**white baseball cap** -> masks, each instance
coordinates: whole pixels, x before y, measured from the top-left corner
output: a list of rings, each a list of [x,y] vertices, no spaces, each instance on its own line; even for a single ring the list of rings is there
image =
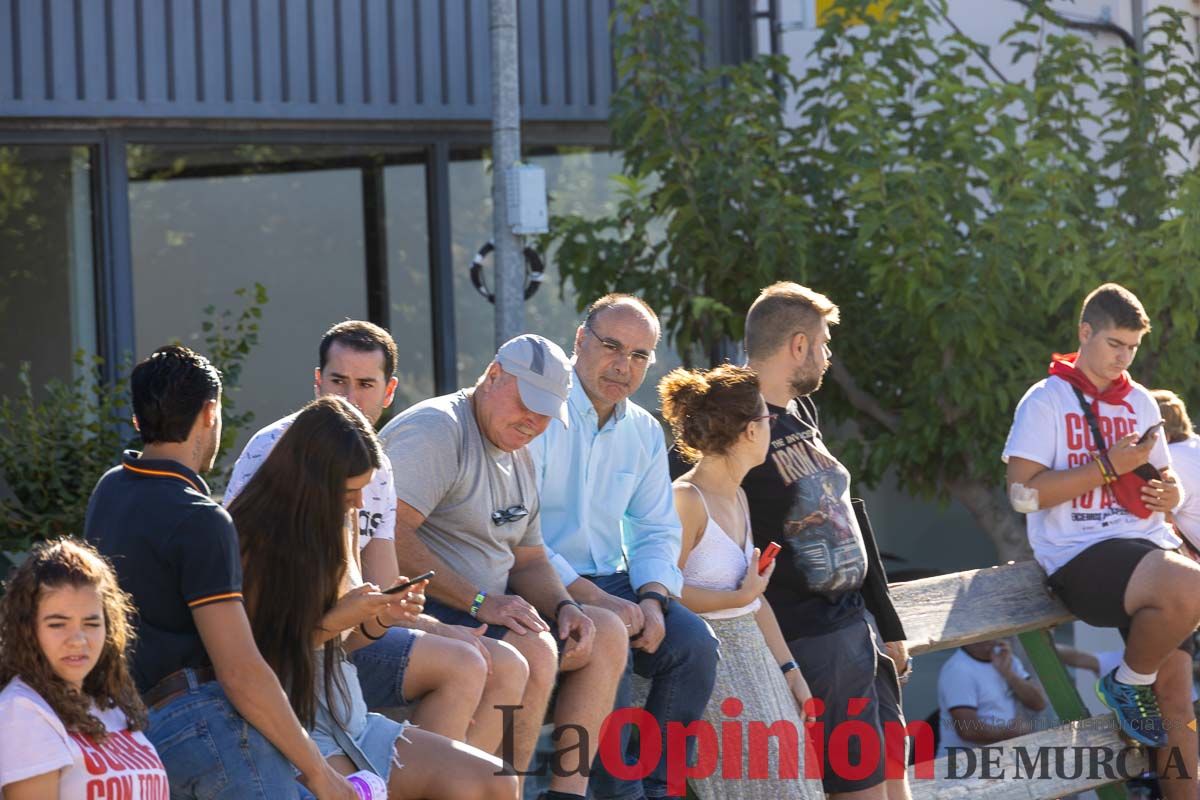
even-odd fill
[[[558,419],[569,428],[568,408],[567,404],[572,378],[572,368],[570,360],[558,345],[541,336],[534,334],[524,334],[511,339],[501,346],[496,356],[496,360],[506,372],[516,377],[521,400],[531,411]]]

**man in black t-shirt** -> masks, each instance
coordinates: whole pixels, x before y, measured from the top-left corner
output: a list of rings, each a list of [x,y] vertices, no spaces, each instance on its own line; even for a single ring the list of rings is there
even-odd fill
[[[120,464],[101,477],[89,501],[84,536],[112,561],[121,587],[132,596],[138,637],[131,660],[135,681],[150,711],[147,734],[167,769],[172,798],[308,798],[355,800],[357,791],[327,763],[296,717],[276,676],[257,649],[242,601],[240,549],[236,531],[228,513],[212,500],[200,474],[213,467],[221,431],[221,382],[217,370],[203,357],[181,346],[166,346],[138,364],[131,375],[133,418],[144,443],[144,452],[126,451]],[[309,788],[297,784],[294,766]]]
[[[742,483],[749,502],[755,545],[764,550],[773,541],[783,546],[766,593],[791,652],[824,711],[819,717],[828,738],[838,725],[851,719],[869,723],[879,736],[877,749],[852,736],[843,752],[826,746],[823,756],[823,785],[830,797],[849,796],[871,800],[897,800],[910,797],[905,777],[886,779],[885,774],[903,774],[904,752],[887,752],[882,725],[890,721],[903,725],[897,674],[906,677],[911,666],[904,643],[905,636],[887,591],[887,580],[861,501],[851,499],[849,472],[824,446],[812,398],[829,364],[829,326],[838,322],[838,308],[822,295],[794,283],[778,283],[764,289],[747,315],[745,343],[750,367],[756,371],[770,413],[778,415],[772,425],[767,461],[750,471]],[[878,650],[866,611],[872,614],[886,643],[886,654]],[[857,775],[872,765],[876,768],[863,778]],[[856,698],[868,701],[860,713]],[[880,754],[875,765],[872,750]]]

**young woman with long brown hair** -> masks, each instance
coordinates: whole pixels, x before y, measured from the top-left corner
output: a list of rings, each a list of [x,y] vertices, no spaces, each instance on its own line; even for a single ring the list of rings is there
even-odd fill
[[[0,795],[7,800],[82,800],[94,797],[121,797],[130,800],[166,800],[169,792],[166,774],[155,750],[143,733],[148,716],[128,670],[125,651],[133,636],[129,619],[134,610],[106,561],[88,544],[66,538],[38,545],[12,575],[0,600],[0,745]]]
[[[497,759],[474,748],[367,711],[353,665],[345,657],[346,650],[366,645],[383,627],[422,610],[421,586],[411,595],[389,595],[362,581],[353,525],[347,516],[361,504],[361,494],[381,462],[381,447],[370,425],[357,409],[341,397],[327,395],[306,405],[229,509],[239,532],[244,572],[243,589],[255,638],[265,659],[275,669],[299,719],[312,730],[313,739],[332,766],[345,774],[366,769],[386,780],[390,798],[452,798],[462,800],[516,797],[516,777],[499,775],[504,765]]]

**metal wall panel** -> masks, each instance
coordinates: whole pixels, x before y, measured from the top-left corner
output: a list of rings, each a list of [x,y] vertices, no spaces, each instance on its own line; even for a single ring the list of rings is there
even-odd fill
[[[482,121],[490,118],[489,0],[0,0],[0,117],[188,119]],[[612,0],[518,0],[523,118],[544,121],[605,121],[613,75],[608,22]],[[739,4],[733,0],[692,0],[711,30],[705,48],[714,60],[732,51],[724,43]]]

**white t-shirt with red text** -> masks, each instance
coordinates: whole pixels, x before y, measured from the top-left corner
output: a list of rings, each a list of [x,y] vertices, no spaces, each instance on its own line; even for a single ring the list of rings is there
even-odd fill
[[[68,731],[46,701],[19,678],[13,678],[0,693],[0,799],[4,786],[50,772],[59,772],[59,800],[169,800],[170,793],[167,774],[154,748],[142,732],[129,732],[125,714],[119,709],[99,710],[93,707],[92,712],[110,732],[101,746],[85,735]]]
[[[1184,493],[1184,499],[1174,512],[1175,523],[1178,529],[1190,542],[1195,547],[1200,549],[1200,437],[1193,434],[1186,439],[1169,445],[1173,471]]]
[[[1049,575],[1088,547],[1106,539],[1141,538],[1167,549],[1177,548],[1181,542],[1160,512],[1141,520],[1118,504],[1109,487],[1099,487],[1074,499],[1027,515],[1027,533],[1036,559]],[[1068,470],[1090,462],[1095,449],[1090,429],[1072,385],[1060,377],[1050,376],[1031,387],[1019,403],[1002,457],[1006,463],[1011,456],[1026,459],[1055,470]],[[1097,418],[1106,447],[1125,436],[1142,432],[1161,419],[1159,408],[1147,390],[1135,382],[1125,400],[1134,408],[1100,402]],[[1149,460],[1157,468],[1169,467],[1171,462],[1164,435],[1160,431]]]

